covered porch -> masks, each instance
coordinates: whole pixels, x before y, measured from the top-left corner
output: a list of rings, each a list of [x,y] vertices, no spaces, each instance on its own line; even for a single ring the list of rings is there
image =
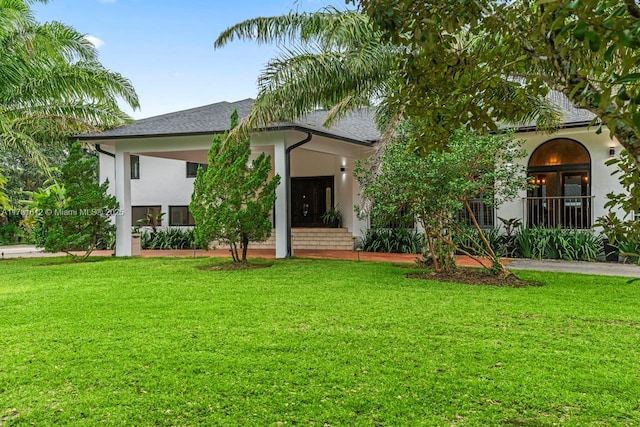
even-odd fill
[[[367,227],[367,223],[358,219],[354,213],[353,207],[358,199],[358,185],[352,174],[356,161],[370,155],[370,145],[297,129],[254,133],[251,137],[252,158],[264,152],[272,157],[272,173],[283,177],[276,191],[277,197],[271,220],[274,227],[271,239],[265,243],[249,245],[258,248],[269,248],[275,250],[276,259],[292,256],[296,248],[353,250],[353,240]],[[185,135],[167,137],[105,139],[91,141],[101,153],[101,180],[109,179],[111,190],[119,202],[122,214],[116,217],[116,256],[130,256],[132,252],[132,207],[137,204],[136,199],[143,192],[148,199],[150,192],[157,193],[157,201],[172,192],[181,191],[184,201],[191,198],[193,179],[189,180],[189,186],[176,191],[171,177],[157,172],[152,186],[141,179],[132,179],[132,156],[172,160],[206,165],[212,135]],[[342,217],[341,228],[332,228],[322,220],[323,215],[331,208],[341,209]]]

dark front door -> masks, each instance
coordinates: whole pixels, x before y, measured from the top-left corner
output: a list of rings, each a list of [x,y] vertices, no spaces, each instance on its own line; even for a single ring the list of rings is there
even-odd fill
[[[291,218],[293,227],[317,227],[326,226],[322,219],[322,215],[333,206],[334,198],[334,176],[323,177],[291,178]]]

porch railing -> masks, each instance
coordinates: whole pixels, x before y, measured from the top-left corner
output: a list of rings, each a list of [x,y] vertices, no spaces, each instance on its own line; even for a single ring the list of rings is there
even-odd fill
[[[481,228],[490,228],[494,227],[495,221],[494,222],[495,212],[494,207],[484,203],[483,199],[478,198],[476,199],[470,199],[469,202],[472,211]],[[458,214],[457,219],[458,223],[464,223],[471,226],[472,222],[467,211],[463,208]]]
[[[587,229],[592,226],[593,210],[593,202],[594,196],[560,196],[556,197],[528,197],[523,199],[527,226],[557,227],[575,229]]]

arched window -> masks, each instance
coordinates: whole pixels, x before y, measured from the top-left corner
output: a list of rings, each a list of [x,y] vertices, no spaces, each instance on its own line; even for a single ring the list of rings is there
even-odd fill
[[[528,172],[534,188],[529,191],[527,203],[528,226],[541,225],[552,227],[560,226],[564,228],[591,228],[591,191],[590,182],[591,160],[588,150],[580,143],[571,139],[559,138],[546,142],[538,147],[532,154],[529,161]]]

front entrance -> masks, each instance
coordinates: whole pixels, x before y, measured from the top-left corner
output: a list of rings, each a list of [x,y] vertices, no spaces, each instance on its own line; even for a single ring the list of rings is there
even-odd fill
[[[334,176],[319,177],[291,178],[291,223],[292,227],[321,227],[328,226],[322,221],[322,216],[330,209],[334,206]]]

